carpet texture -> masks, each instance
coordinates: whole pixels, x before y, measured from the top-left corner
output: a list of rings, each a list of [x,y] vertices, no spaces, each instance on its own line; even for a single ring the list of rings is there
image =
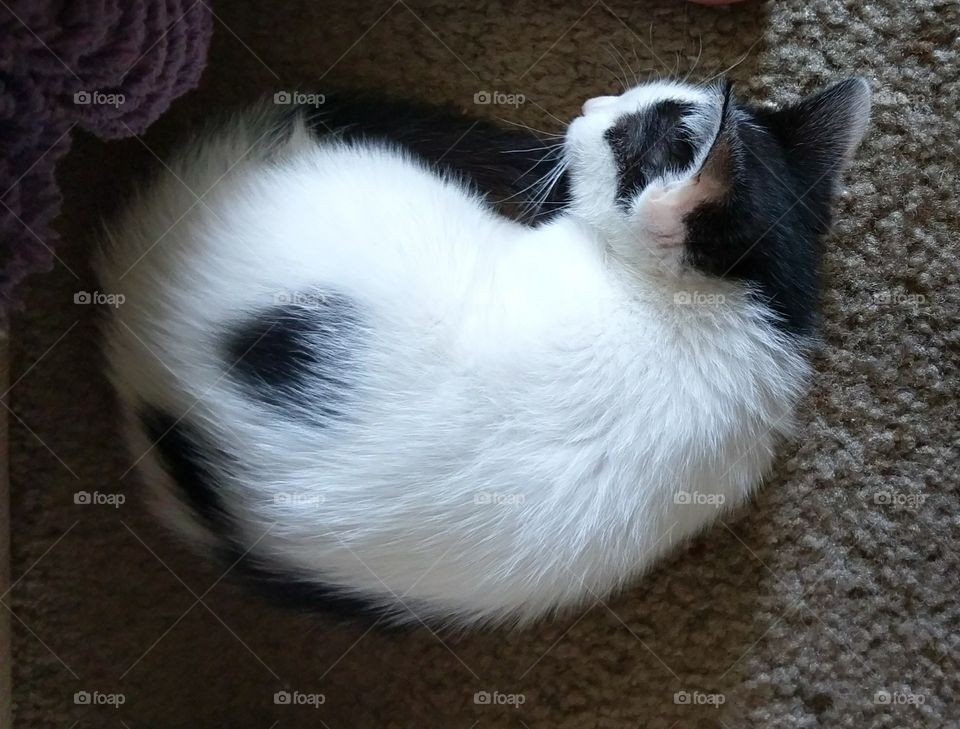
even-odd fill
[[[960,222],[958,218],[960,13],[956,0],[789,0],[713,10],[670,1],[564,2],[289,2],[270,5],[237,0],[214,7],[217,17],[208,69],[200,85],[141,139],[104,143],[80,134],[59,175],[65,195],[57,268],[25,289],[26,309],[13,320],[11,460],[14,588],[3,600],[13,610],[16,727],[306,727],[583,727],[667,729],[693,727],[960,727],[960,561],[958,383],[960,379]],[[756,499],[608,603],[519,633],[435,634],[426,629],[388,633],[285,613],[255,601],[176,544],[144,511],[142,489],[118,440],[116,411],[96,349],[95,307],[73,303],[76,292],[95,290],[87,262],[97,220],[113,211],[177,140],[221,107],[300,86],[360,85],[442,102],[555,132],[587,96],[615,90],[617,75],[691,74],[702,79],[735,65],[729,73],[743,96],[783,102],[847,74],[865,75],[876,93],[872,125],[850,174],[834,234],[825,242],[823,343],[795,439],[784,444],[776,472]],[[481,91],[525,96],[483,106],[473,102]],[[94,492],[114,504],[74,503],[79,491]]]

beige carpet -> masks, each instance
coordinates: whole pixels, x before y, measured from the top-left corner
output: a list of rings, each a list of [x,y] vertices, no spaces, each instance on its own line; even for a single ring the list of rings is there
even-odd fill
[[[235,0],[215,5],[220,21],[202,88],[185,98],[142,140],[105,144],[82,137],[61,171],[66,200],[60,261],[49,275],[30,281],[24,310],[13,319],[11,462],[14,588],[6,600],[14,612],[15,727],[330,727],[577,727],[670,729],[674,727],[960,727],[960,510],[957,503],[960,468],[960,251],[958,218],[960,17],[956,0],[800,0],[749,3],[730,10],[691,7],[678,0],[595,2],[337,2]],[[388,635],[292,615],[259,604],[174,543],[143,509],[142,489],[117,438],[115,406],[102,375],[92,307],[74,304],[74,292],[94,289],[87,260],[97,219],[114,209],[176,139],[221,107],[299,84],[362,84],[557,130],[587,96],[611,90],[622,65],[641,75],[689,71],[699,57],[694,76],[702,79],[740,62],[730,73],[742,94],[782,101],[849,73],[866,75],[876,94],[872,127],[852,171],[835,233],[826,243],[824,341],[816,383],[803,408],[798,438],[784,446],[777,473],[756,500],[610,603],[518,634],[432,635],[427,629]],[[520,107],[473,106],[480,90],[526,95]],[[126,496],[120,508],[73,503],[80,490]],[[475,704],[477,691],[519,694],[520,707]],[[280,690],[325,697],[322,706],[274,704]],[[91,692],[90,705],[74,703],[77,691]],[[122,694],[123,706],[95,705]]]

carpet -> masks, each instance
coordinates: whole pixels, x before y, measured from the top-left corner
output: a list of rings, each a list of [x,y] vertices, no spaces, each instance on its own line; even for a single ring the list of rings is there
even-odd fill
[[[545,728],[960,727],[960,519],[956,508],[960,467],[957,388],[960,377],[960,220],[956,204],[960,163],[960,6],[953,0],[783,0],[716,10],[670,0],[535,2],[315,2],[259,3],[218,3],[209,66],[200,84],[141,138],[106,143],[79,133],[58,174],[65,195],[56,268],[24,287],[25,308],[12,318],[10,457],[13,589],[2,599],[12,612],[15,727],[177,728],[516,727]],[[703,79],[728,69],[742,96],[784,102],[848,74],[864,75],[875,92],[872,125],[848,177],[834,233],[825,241],[822,343],[796,437],[783,445],[776,471],[758,496],[614,599],[522,632],[434,633],[427,628],[390,632],[289,613],[258,602],[175,542],[144,510],[143,490],[119,441],[116,410],[97,349],[97,310],[77,294],[96,290],[88,262],[99,219],[112,213],[182,137],[220,110],[275,91],[350,85],[381,89],[557,132],[587,96],[615,90],[617,76],[687,75]]]

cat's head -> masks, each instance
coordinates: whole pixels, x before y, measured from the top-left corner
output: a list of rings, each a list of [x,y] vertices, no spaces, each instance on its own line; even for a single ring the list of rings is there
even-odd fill
[[[700,86],[660,82],[637,86],[619,95],[594,98],[583,104],[583,113],[568,128],[564,149],[571,189],[571,211],[601,232],[613,254],[632,265],[651,265],[679,273],[689,269],[714,276],[748,281],[773,300],[777,314],[800,328],[810,325],[811,312],[801,311],[803,298],[816,294],[817,238],[829,229],[832,199],[839,186],[839,179],[865,131],[871,108],[868,83],[853,77],[782,109],[761,109],[737,101],[727,81]]]

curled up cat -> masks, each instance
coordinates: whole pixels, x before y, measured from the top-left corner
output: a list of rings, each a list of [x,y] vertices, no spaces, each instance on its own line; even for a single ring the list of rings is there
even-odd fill
[[[294,604],[376,614],[387,621],[515,625],[608,596],[752,493],[768,470],[811,372],[805,355],[816,333],[820,238],[829,230],[833,198],[869,120],[870,92],[864,80],[850,78],[782,109],[759,108],[737,99],[728,83],[650,83],[589,101],[556,140],[416,104],[331,95],[315,107],[264,103],[195,140],[110,226],[97,265],[103,288],[127,297],[106,323],[106,358],[125,413],[132,455],[161,513],[192,545]]]

